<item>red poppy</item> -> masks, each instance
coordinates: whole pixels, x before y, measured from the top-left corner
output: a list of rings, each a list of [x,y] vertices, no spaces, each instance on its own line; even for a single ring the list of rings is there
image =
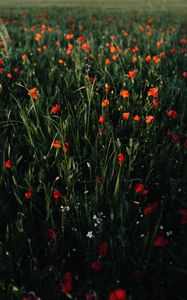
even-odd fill
[[[157,235],[153,242],[154,246],[161,248],[166,246],[168,243],[168,239],[166,239],[166,237],[162,234],[158,234],[160,235]]]
[[[53,198],[55,199],[59,199],[61,197],[61,193],[57,190],[55,189],[53,192]]]
[[[110,86],[107,84],[105,84],[105,91],[108,92],[111,90],[111,86]]]
[[[187,217],[187,209],[182,208],[184,209],[179,209],[177,212],[179,215]]]
[[[103,242],[99,247],[99,256],[102,257],[106,256],[107,254],[107,253],[109,246],[107,242]]]
[[[61,105],[59,104],[54,105],[51,109],[50,112],[55,114],[59,112],[61,109]]]
[[[106,99],[102,101],[102,107],[107,107],[109,105],[109,101],[110,100]]]
[[[178,135],[172,135],[172,141],[175,143],[179,143],[180,141],[180,136]]]
[[[137,74],[137,70],[132,70],[134,71],[129,71],[128,74],[128,78],[135,78]]]
[[[110,293],[109,298],[108,300],[127,300],[127,295],[125,290],[119,289],[118,289],[114,290],[114,291]]]
[[[187,78],[187,72],[183,72],[183,77],[186,78]]]
[[[68,142],[64,142],[63,147],[64,152],[66,153],[70,151],[70,146]]]
[[[149,192],[146,188],[145,190],[144,184],[140,183],[136,183],[135,186],[135,192],[140,194],[144,196],[146,196]]]
[[[25,199],[31,199],[33,194],[33,189],[31,186],[25,194]]]
[[[99,123],[104,123],[106,120],[104,116],[103,115],[99,117]]]
[[[154,201],[150,203],[144,208],[144,214],[145,216],[149,216],[151,214],[156,210],[158,206],[158,202],[156,201]]]
[[[64,276],[64,277],[61,283],[60,284],[60,289],[62,293],[67,294],[70,292],[71,292],[72,288],[72,276],[70,272],[67,272]]]
[[[187,147],[187,139],[186,138],[183,145],[185,146],[183,147]]]
[[[55,230],[51,228],[49,228],[48,231],[48,235],[49,239],[53,241],[57,239],[56,238],[57,234]]]
[[[102,268],[102,264],[98,261],[96,261],[91,264],[91,269],[95,270],[96,271],[100,271]]]
[[[119,155],[118,153],[117,160],[119,164],[122,164],[125,159],[125,157],[121,152]]]
[[[159,103],[157,99],[154,99],[153,102],[152,102],[154,107],[156,107],[160,104]]]
[[[13,162],[12,164],[11,160],[7,160],[4,165],[5,165],[6,168],[11,168],[13,166]]]
[[[175,119],[177,116],[177,112],[175,110],[171,110],[167,112],[168,117],[172,118],[170,119]]]

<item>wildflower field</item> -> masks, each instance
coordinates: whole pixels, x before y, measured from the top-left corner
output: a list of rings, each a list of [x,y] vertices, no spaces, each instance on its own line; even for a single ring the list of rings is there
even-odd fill
[[[187,13],[186,9],[174,11],[160,10],[112,9],[96,8],[89,10],[78,8],[36,8],[2,9],[0,13],[0,300],[59,300],[63,299],[84,300],[185,300],[187,293],[187,224],[187,58]]]

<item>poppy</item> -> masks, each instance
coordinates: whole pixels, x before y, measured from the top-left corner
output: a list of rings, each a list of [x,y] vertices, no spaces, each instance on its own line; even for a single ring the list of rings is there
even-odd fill
[[[107,242],[102,243],[99,247],[99,256],[102,257],[106,256],[107,254],[107,253],[109,246]]]
[[[158,202],[157,201],[153,201],[153,202],[148,204],[144,209],[144,214],[145,216],[149,216],[151,214],[156,210],[158,206]]]
[[[144,184],[140,183],[136,183],[135,186],[135,192],[140,194],[144,196],[146,196],[148,194],[148,190],[146,188],[145,190]]]
[[[172,135],[172,141],[175,143],[179,143],[180,141],[180,136],[178,135]]]
[[[74,38],[74,34],[70,33],[66,34],[65,38],[68,40],[73,39]]]
[[[139,121],[140,120],[140,116],[139,115],[135,115],[133,119],[135,121]]]
[[[25,194],[25,199],[31,199],[33,194],[33,189],[31,186],[29,189]]]
[[[118,289],[114,290],[114,291],[110,293],[109,298],[108,300],[127,300],[127,295],[125,290],[119,289]]]
[[[11,168],[13,166],[13,162],[12,164],[11,160],[7,160],[4,165],[5,165],[6,168]]]
[[[61,193],[57,190],[55,189],[53,192],[53,198],[55,199],[59,199],[61,197]]]
[[[60,284],[60,289],[62,293],[67,294],[70,292],[71,292],[72,288],[72,276],[70,272],[67,272],[64,276],[64,277],[61,283]]]
[[[130,116],[130,113],[128,112],[126,112],[122,114],[122,119],[124,120],[128,120]]]
[[[145,122],[148,124],[154,121],[155,120],[154,116],[150,115],[146,116]]]
[[[187,217],[187,209],[183,209],[185,208],[177,210],[177,213],[182,216]]]
[[[150,63],[151,59],[151,56],[149,54],[147,57],[146,55],[145,61],[148,63]]]
[[[102,101],[102,107],[107,107],[109,105],[109,101],[110,100],[106,99]]]
[[[172,118],[170,119],[175,119],[177,116],[177,112],[175,110],[171,110],[167,112],[168,117]]]
[[[70,151],[70,146],[68,142],[64,142],[63,147],[64,152],[66,153]]]
[[[153,56],[153,58],[152,59],[155,64],[159,64],[160,62],[161,61],[159,56]]]
[[[106,65],[110,64],[111,60],[110,62],[110,58],[106,58],[105,61],[105,62]]]
[[[104,123],[106,120],[104,116],[103,115],[99,117],[99,123]]]
[[[122,164],[125,159],[125,157],[121,152],[119,155],[118,153],[117,160],[119,164]]]
[[[129,91],[127,90],[122,90],[121,89],[120,94],[124,99],[129,98]]]
[[[38,92],[37,90],[34,86],[34,88],[28,90],[28,95],[30,95],[34,100],[38,100],[38,94],[37,96]]]
[[[128,78],[135,78],[137,74],[137,70],[132,70],[134,71],[129,71],[128,74]]]
[[[82,50],[86,51],[90,51],[90,48],[86,42],[84,42],[81,46]]]
[[[48,238],[53,241],[57,239],[56,238],[57,234],[55,230],[51,228],[49,228],[47,234],[48,232]]]
[[[110,86],[107,84],[105,84],[105,91],[108,92],[111,90],[111,86]]]
[[[10,73],[8,73],[7,76],[7,78],[11,78],[10,79],[14,76]]]
[[[50,112],[54,114],[58,113],[61,109],[61,105],[59,104],[54,105],[51,109]]]
[[[152,96],[156,98],[158,97],[158,88],[150,88],[148,92],[148,96]]]
[[[157,99],[154,99],[153,102],[152,102],[154,107],[156,107],[160,104],[159,103]]]
[[[61,148],[62,147],[59,141],[58,140],[54,140],[53,145],[51,145],[55,148]]]
[[[102,268],[102,264],[98,261],[94,262],[91,264],[91,269],[95,270],[96,271],[100,271]]]
[[[157,235],[153,242],[153,243],[155,247],[161,248],[165,247],[168,243],[168,239],[166,239],[166,237],[162,234],[158,234],[160,235]]]

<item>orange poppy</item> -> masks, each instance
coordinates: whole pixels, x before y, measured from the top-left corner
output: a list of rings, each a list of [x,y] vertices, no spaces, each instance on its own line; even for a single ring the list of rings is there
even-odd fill
[[[135,121],[139,121],[140,120],[140,116],[139,115],[135,115],[133,119]]]
[[[129,98],[129,91],[127,90],[122,90],[121,89],[120,94],[123,98]]]
[[[38,92],[38,91],[35,87],[33,88],[28,90],[28,95],[30,95],[34,100],[38,100],[38,94],[37,96]]]
[[[154,121],[155,120],[154,116],[150,115],[146,116],[145,122],[148,124]]]
[[[55,114],[61,110],[61,105],[59,104],[54,105],[51,109],[50,112]]]
[[[124,120],[128,120],[130,116],[130,113],[128,112],[126,112],[122,114],[122,119]]]
[[[88,46],[88,42],[87,44],[86,42],[81,45],[82,50],[86,51],[90,51],[90,47]]]
[[[51,145],[55,148],[61,148],[62,147],[59,141],[58,140],[54,140],[53,144]]]
[[[73,39],[74,38],[74,34],[70,33],[66,34],[65,38],[68,40]]]
[[[156,98],[157,96],[158,98],[158,88],[150,88],[148,92],[148,96],[152,96]]]
[[[145,60],[148,64],[151,60],[151,56],[149,54],[148,56],[146,56]]]

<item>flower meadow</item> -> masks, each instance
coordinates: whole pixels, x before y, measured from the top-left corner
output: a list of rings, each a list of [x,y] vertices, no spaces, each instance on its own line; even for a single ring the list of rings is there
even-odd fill
[[[132,12],[110,10],[100,12],[95,10],[87,12],[80,9],[47,9],[11,10],[1,12],[0,35],[0,300],[59,300],[63,299],[86,300],[143,300],[186,299],[187,261],[187,240],[186,235],[187,213],[187,90],[187,24],[185,18],[170,12]]]

